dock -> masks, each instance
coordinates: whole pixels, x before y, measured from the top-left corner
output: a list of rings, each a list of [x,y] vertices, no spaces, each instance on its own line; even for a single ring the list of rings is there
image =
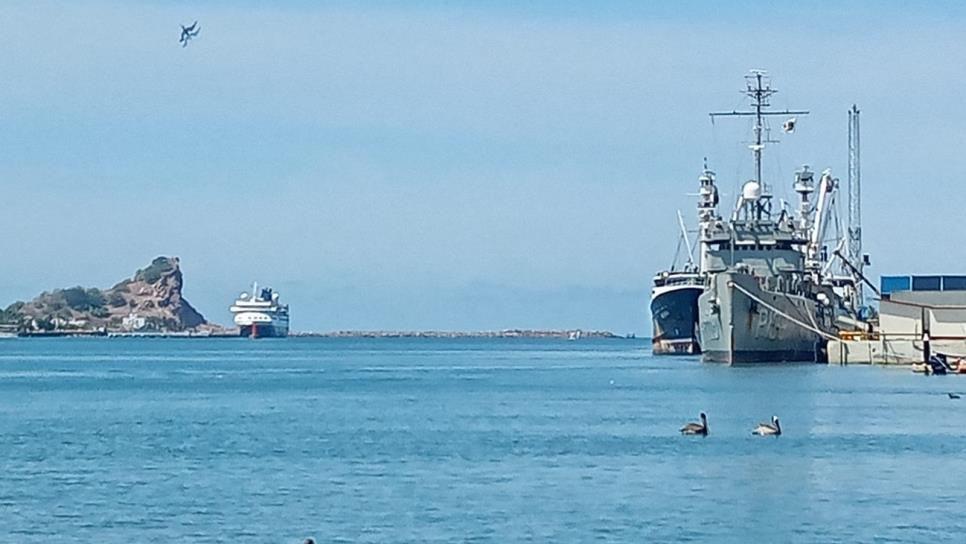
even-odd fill
[[[929,275],[925,276],[883,276],[880,281],[879,317],[877,327],[870,333],[842,334],[839,340],[830,340],[827,347],[829,362],[835,364],[866,363],[871,364],[906,364],[921,363],[932,354],[940,354],[957,361],[961,359],[966,360],[966,275]]]

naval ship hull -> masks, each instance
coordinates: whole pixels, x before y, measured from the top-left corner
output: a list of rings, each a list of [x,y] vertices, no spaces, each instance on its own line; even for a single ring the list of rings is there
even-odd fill
[[[653,329],[652,340],[652,353],[657,354],[698,354],[702,352],[697,332],[698,312],[698,299],[704,288],[699,285],[674,285],[654,288],[650,305]]]
[[[805,323],[818,322],[816,301],[806,297],[763,289],[756,278],[750,274],[727,271],[715,274],[709,287],[698,299],[699,327],[704,361],[731,364],[775,363],[786,362],[821,362],[825,342],[819,335],[793,322],[754,300],[735,286],[739,286],[772,307]]]

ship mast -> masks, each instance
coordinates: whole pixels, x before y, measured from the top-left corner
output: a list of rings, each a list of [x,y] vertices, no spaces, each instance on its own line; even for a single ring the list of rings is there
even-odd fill
[[[700,250],[698,271],[702,273],[710,269],[710,248],[706,239],[712,235],[713,226],[718,218],[716,209],[719,202],[719,196],[715,181],[715,174],[709,168],[705,157],[703,173],[699,178],[700,186],[698,196],[699,243]]]
[[[778,143],[778,140],[767,139],[764,135],[765,130],[764,117],[780,115],[786,116],[801,115],[808,115],[808,111],[802,110],[764,111],[770,107],[769,98],[779,91],[772,88],[766,70],[750,70],[749,74],[745,76],[746,88],[742,93],[751,99],[752,111],[713,112],[709,114],[713,124],[715,117],[730,116],[754,116],[755,120],[754,128],[755,140],[749,147],[752,151],[754,156],[756,181],[761,185],[764,195],[768,195],[767,186],[762,179],[762,157],[765,144],[770,143]],[[785,129],[790,132],[795,125],[792,124]]]
[[[848,139],[849,160],[848,165],[848,241],[847,254],[850,265],[849,269],[854,272],[856,288],[856,301],[858,306],[864,305],[862,274],[866,258],[862,254],[861,197],[860,145],[859,126],[859,110],[854,103],[848,113],[849,124]]]

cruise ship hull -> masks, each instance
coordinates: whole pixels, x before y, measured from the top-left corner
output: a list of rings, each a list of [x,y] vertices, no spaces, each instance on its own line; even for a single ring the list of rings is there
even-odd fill
[[[650,307],[653,327],[652,342],[652,350],[654,354],[697,354],[702,352],[697,333],[698,309],[698,299],[704,288],[698,285],[676,285],[664,287],[656,287],[653,292]]]
[[[251,325],[244,325],[239,327],[240,336],[244,337],[257,338],[285,337],[289,334],[287,328],[283,328],[270,324],[253,324]]]
[[[820,324],[816,302],[806,297],[763,289],[755,277],[746,273],[722,272],[714,275],[710,288],[698,298],[699,326],[704,361],[737,364],[796,362],[821,362],[825,342],[819,335],[779,314],[776,309],[805,323]],[[765,302],[767,306],[753,299],[748,293]]]

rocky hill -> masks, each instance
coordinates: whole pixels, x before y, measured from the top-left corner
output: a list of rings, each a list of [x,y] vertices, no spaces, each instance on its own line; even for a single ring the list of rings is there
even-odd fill
[[[154,331],[174,332],[209,328],[206,319],[182,296],[183,277],[177,257],[158,257],[147,267],[137,271],[133,277],[122,281],[109,289],[75,287],[45,292],[29,302],[16,302],[5,309],[0,316],[0,322],[14,324],[21,330],[45,331],[59,330]]]

